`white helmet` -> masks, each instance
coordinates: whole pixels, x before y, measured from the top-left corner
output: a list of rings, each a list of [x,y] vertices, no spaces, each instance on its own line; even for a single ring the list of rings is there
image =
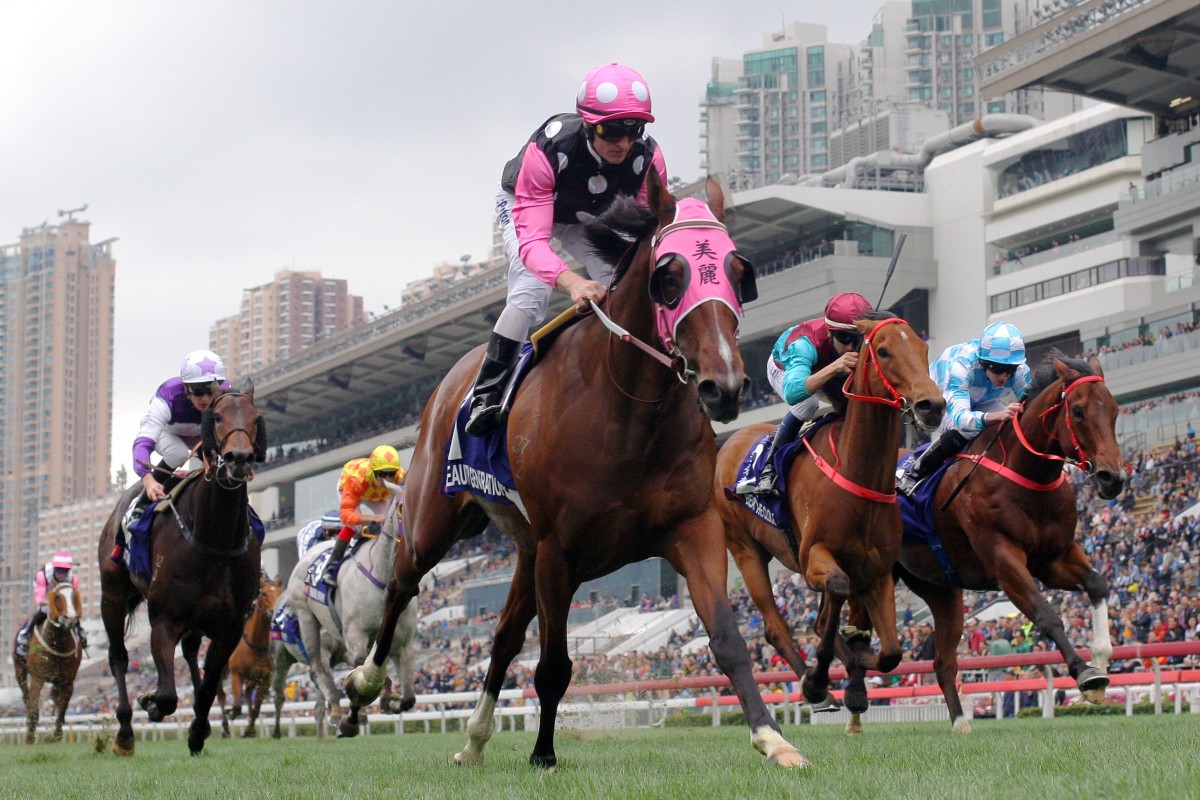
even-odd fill
[[[183,383],[188,384],[204,384],[224,381],[226,377],[225,369],[222,359],[212,351],[206,350],[196,350],[187,354],[181,366],[180,376]]]

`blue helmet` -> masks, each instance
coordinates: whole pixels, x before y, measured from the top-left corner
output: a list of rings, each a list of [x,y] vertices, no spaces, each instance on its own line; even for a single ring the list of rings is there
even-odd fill
[[[339,530],[342,527],[342,523],[339,510],[332,510],[325,513],[321,519],[322,527],[328,529],[338,528]]]
[[[979,356],[981,360],[999,364],[1018,365],[1025,363],[1025,346],[1021,332],[1012,323],[1002,322],[997,322],[989,325],[985,328],[980,338]]]

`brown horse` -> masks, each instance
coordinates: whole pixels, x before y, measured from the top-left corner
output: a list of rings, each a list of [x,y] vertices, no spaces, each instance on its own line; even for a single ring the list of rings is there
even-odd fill
[[[737,344],[741,297],[752,300],[753,268],[736,254],[723,225],[723,197],[715,182],[708,182],[708,204],[674,198],[649,174],[649,212],[624,197],[587,225],[589,240],[616,264],[619,277],[603,305],[612,319],[590,316],[564,332],[519,389],[507,422],[507,452],[523,507],[482,500],[465,491],[446,497],[441,491],[455,416],[479,368],[482,347],[465,356],[438,386],[426,407],[406,484],[405,546],[398,551],[379,639],[366,662],[346,678],[347,693],[363,706],[375,696],[384,679],[382,664],[398,617],[417,593],[418,583],[458,539],[479,534],[490,520],[517,541],[517,567],[496,632],[484,689],[468,727],[468,743],[454,758],[458,763],[479,763],[493,730],[494,711],[507,667],[523,646],[527,626],[537,615],[542,653],[535,674],[541,717],[530,763],[553,769],[555,719],[573,670],[566,639],[569,603],[580,584],[638,560],[661,555],[684,576],[719,667],[730,679],[744,709],[753,745],[773,763],[804,767],[808,760],[785,740],[754,683],[748,651],[738,631],[725,588],[727,568],[722,527],[709,490],[716,451],[710,420],[732,420],[749,388]],[[704,224],[695,247],[676,246],[677,210],[693,230]],[[695,300],[698,292],[727,291],[728,302]],[[655,326],[675,314],[674,325]]]
[[[222,711],[222,730],[225,737],[230,735],[230,722],[241,716],[243,696],[247,701],[248,719],[244,737],[257,737],[257,720],[265,694],[271,686],[273,669],[269,655],[269,638],[271,617],[283,588],[274,581],[260,577],[260,589],[243,629],[241,639],[229,660],[227,670],[230,675],[232,706],[226,710],[226,695],[222,684],[218,689],[217,702]]]
[[[57,584],[46,595],[47,619],[31,632],[27,656],[20,655],[14,649],[12,656],[17,683],[22,692],[26,710],[26,744],[36,743],[36,728],[39,720],[42,688],[47,683],[51,684],[51,694],[55,709],[55,724],[51,741],[61,741],[65,714],[73,693],[75,678],[81,662],[83,647],[75,632],[76,623],[82,616],[81,597],[70,582]]]
[[[265,459],[266,427],[253,402],[253,385],[248,382],[244,391],[222,393],[203,415],[201,452],[205,465],[202,474],[187,481],[168,510],[156,514],[150,531],[153,571],[148,580],[130,573],[124,564],[110,559],[125,509],[141,489],[137,484],[122,496],[103,529],[98,548],[102,593],[101,612],[109,640],[109,666],[118,686],[117,731],[113,750],[119,755],[133,754],[132,710],[125,681],[129,657],[125,644],[126,625],[139,604],[145,599],[151,628],[151,647],[157,673],[157,691],[141,696],[139,703],[154,723],[175,712],[178,703],[173,662],[175,646],[180,644],[194,684],[194,719],[188,732],[189,752],[199,754],[211,729],[208,716],[227,663],[241,636],[244,621],[259,588],[260,546],[249,525],[247,487],[253,461]],[[203,678],[197,660],[202,636],[209,638]]]
[[[727,500],[726,487],[734,487],[740,465],[754,444],[772,428],[766,425],[750,426],[732,435],[719,451],[713,489],[726,532],[726,543],[763,618],[766,638],[802,679],[803,694],[812,702],[824,700],[828,691],[828,669],[836,649],[852,675],[845,697],[848,706],[866,709],[865,669],[894,669],[901,656],[895,622],[893,567],[901,545],[902,523],[896,500],[894,457],[899,444],[902,418],[909,415],[926,428],[938,426],[946,404],[936,384],[928,376],[928,347],[905,321],[876,311],[856,324],[864,336],[859,362],[839,395],[835,386],[830,398],[844,417],[815,432],[788,469],[786,503],[795,534],[787,535],[759,518],[741,501]],[[790,629],[775,604],[766,566],[772,557],[804,577],[808,588],[822,593],[816,630],[819,640],[815,667],[807,667],[798,652]],[[879,656],[869,653],[870,636],[849,635],[845,642],[837,635],[842,607],[849,597],[857,600],[868,612],[870,622],[881,632]]]
[[[1112,652],[1107,605],[1107,583],[1074,540],[1077,518],[1074,487],[1062,468],[1069,462],[1090,474],[1102,499],[1115,498],[1123,489],[1123,461],[1114,431],[1119,408],[1105,383],[1098,359],[1085,362],[1055,352],[1036,370],[1017,423],[977,437],[944,475],[934,497],[936,531],[953,571],[949,575],[927,543],[904,543],[895,572],[932,609],[935,629],[935,672],[950,713],[953,731],[970,732],[955,685],[958,646],[963,632],[963,590],[1003,590],[1016,607],[1055,644],[1085,699],[1101,703],[1109,680],[1105,671]],[[1083,659],[1069,640],[1060,617],[1039,592],[1035,579],[1053,589],[1086,592],[1092,607],[1092,665]],[[859,721],[852,717],[847,731],[852,732]]]

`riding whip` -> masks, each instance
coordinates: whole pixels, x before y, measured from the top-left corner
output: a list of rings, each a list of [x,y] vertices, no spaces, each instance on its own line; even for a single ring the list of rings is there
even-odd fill
[[[875,305],[876,310],[881,308],[883,298],[898,261],[902,249],[907,236],[905,233],[900,233],[897,238],[889,266],[887,270],[879,301]]]
[[[995,432],[985,448],[980,453],[978,459],[975,459],[973,465],[966,475],[956,486],[950,495],[939,507],[939,511],[945,511],[953,500],[955,499],[970,478],[982,459],[983,455],[987,453],[995,442],[1008,420],[1006,419],[998,425]]]

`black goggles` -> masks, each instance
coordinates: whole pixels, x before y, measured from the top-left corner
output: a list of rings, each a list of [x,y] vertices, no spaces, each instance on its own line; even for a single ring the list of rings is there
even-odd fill
[[[376,477],[381,480],[394,481],[397,475],[397,471],[393,470],[381,470],[375,472]]]
[[[983,361],[982,364],[986,371],[999,375],[1008,375],[1013,374],[1016,370],[1016,365],[1004,364],[988,361]]]
[[[835,340],[844,345],[852,345],[856,347],[862,344],[862,335],[854,332],[837,330],[831,330],[830,334]]]
[[[203,384],[185,384],[186,389],[189,394],[195,396],[207,396],[213,393],[213,383],[205,383]]]
[[[617,119],[598,123],[593,127],[596,133],[603,141],[616,142],[624,138],[637,139],[643,136],[645,128],[645,122],[641,120],[629,119]]]

